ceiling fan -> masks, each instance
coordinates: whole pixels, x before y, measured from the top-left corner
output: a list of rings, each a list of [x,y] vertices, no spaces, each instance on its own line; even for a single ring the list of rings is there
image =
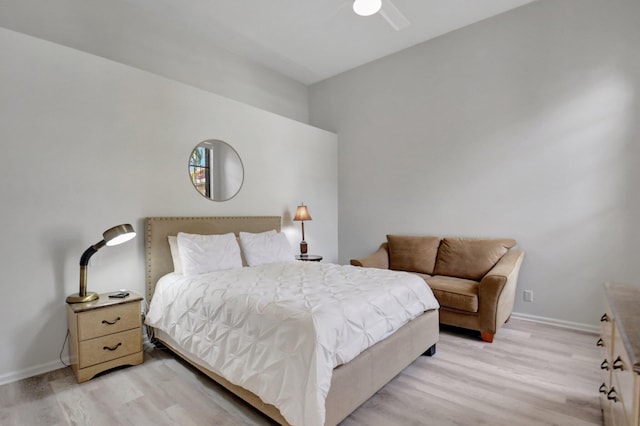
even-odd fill
[[[410,22],[390,0],[354,0],[353,5],[353,9],[355,13],[361,16],[370,16],[379,13],[397,32],[409,26]]]

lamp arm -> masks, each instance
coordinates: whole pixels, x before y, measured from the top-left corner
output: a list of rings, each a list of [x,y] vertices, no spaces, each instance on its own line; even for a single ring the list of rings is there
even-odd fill
[[[80,276],[79,291],[78,295],[81,297],[86,297],[87,279],[87,267],[90,259],[92,255],[96,253],[98,250],[106,245],[106,241],[103,240],[89,247],[82,255],[80,261]]]
[[[103,240],[89,247],[82,255],[80,261],[80,266],[87,266],[91,257],[95,254],[98,250],[106,245],[106,242],[107,241]]]

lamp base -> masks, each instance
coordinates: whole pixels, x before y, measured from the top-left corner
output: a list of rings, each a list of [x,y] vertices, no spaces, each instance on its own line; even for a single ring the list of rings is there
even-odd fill
[[[306,242],[305,241],[301,241],[300,246],[300,252],[302,255],[306,254],[308,250],[308,246]]]
[[[79,303],[83,303],[93,301],[98,299],[99,297],[97,293],[93,292],[87,292],[85,296],[80,296],[79,293],[75,293],[71,295],[69,295],[66,299],[66,303],[70,304]]]

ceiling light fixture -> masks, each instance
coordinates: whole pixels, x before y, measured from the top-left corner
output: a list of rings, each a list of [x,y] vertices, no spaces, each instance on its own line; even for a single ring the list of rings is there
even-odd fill
[[[382,4],[382,0],[355,0],[353,4],[353,9],[356,14],[362,16],[370,16],[376,13],[381,10]]]

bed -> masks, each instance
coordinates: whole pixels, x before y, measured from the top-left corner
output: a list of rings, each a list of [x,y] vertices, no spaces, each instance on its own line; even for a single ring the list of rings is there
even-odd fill
[[[335,425],[345,418],[395,376],[422,354],[433,354],[438,337],[438,308],[430,308],[403,325],[392,334],[332,370],[326,398],[323,402],[324,425]],[[280,231],[282,219],[278,216],[245,216],[241,217],[151,217],[145,219],[146,283],[146,296],[148,303],[152,303],[158,281],[173,275],[173,264],[167,236],[175,236],[180,232],[205,235],[247,232],[256,233],[272,230]],[[233,383],[235,379],[229,380],[216,372],[207,361],[161,328],[154,328],[154,338],[208,376],[280,424],[288,426],[291,416],[274,405],[265,402],[255,393]],[[316,262],[290,262],[292,267],[304,270],[305,274],[322,265],[310,265]],[[338,268],[351,268],[326,264],[318,274],[327,274],[326,270],[334,270]],[[241,268],[249,273],[251,268]],[[281,266],[274,266],[270,269],[277,269]]]

